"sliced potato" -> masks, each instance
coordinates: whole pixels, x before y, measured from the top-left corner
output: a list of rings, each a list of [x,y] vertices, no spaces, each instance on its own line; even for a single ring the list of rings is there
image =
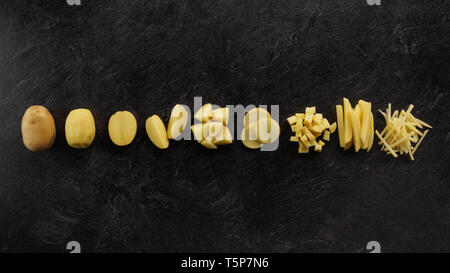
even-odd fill
[[[248,111],[244,117],[244,126],[245,126],[258,121],[258,120],[262,118],[266,118],[270,121],[271,117],[270,113],[266,110],[262,108],[254,108],[249,111]]]
[[[258,121],[258,128],[257,135],[258,141],[265,144],[272,143],[278,139],[280,134],[280,128],[279,123],[272,119],[268,120],[265,118],[263,118]]]
[[[257,128],[257,124],[258,123],[254,122],[249,125],[250,126],[245,126],[241,133],[241,140],[244,145],[248,148],[253,149],[259,149],[263,144],[264,143],[260,143],[257,139],[257,134],[256,132]]]

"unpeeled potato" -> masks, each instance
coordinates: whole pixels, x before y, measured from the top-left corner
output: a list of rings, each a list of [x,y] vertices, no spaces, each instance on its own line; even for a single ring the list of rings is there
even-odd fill
[[[56,135],[56,131],[55,124],[53,117],[46,107],[38,105],[35,105],[28,108],[23,115],[21,127],[23,142],[26,148],[32,151],[42,151],[50,148],[53,144]]]

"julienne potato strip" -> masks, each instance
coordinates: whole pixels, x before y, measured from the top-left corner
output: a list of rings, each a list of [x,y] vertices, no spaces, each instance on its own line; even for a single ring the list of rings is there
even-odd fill
[[[350,148],[353,145],[357,153],[361,149],[365,149],[369,152],[373,144],[374,132],[374,121],[371,109],[371,103],[360,99],[354,109],[347,98],[343,98],[343,105],[336,105],[337,124],[339,135],[339,140],[340,146],[346,150]]]
[[[330,141],[330,135],[335,132],[337,127],[336,122],[330,125],[330,124],[326,118],[323,118],[323,115],[319,113],[316,113],[316,107],[306,107],[305,113],[297,113],[291,117],[287,118],[287,120],[291,127],[292,131],[295,135],[290,137],[290,141],[299,143],[298,153],[308,153],[310,147],[314,147],[314,152],[321,152],[324,145],[325,147],[325,142],[317,138],[323,135],[322,139],[326,141]]]
[[[411,160],[414,160],[414,154],[428,132],[427,128],[423,133],[418,129],[422,129],[423,127],[432,128],[430,125],[414,117],[411,112],[414,107],[411,103],[406,111],[404,110],[399,111],[395,110],[393,114],[391,114],[391,103],[389,103],[386,112],[379,111],[385,119],[386,125],[380,134],[377,130],[376,133],[380,140],[381,150],[391,155],[396,158],[398,157],[398,153],[402,154],[408,154]],[[416,143],[414,147],[412,147],[412,143]]]

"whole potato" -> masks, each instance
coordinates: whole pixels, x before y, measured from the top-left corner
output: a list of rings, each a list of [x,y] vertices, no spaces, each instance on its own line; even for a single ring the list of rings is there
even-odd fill
[[[135,137],[137,129],[137,123],[136,119],[132,113],[128,111],[118,111],[110,117],[108,125],[108,130],[111,141],[118,146],[125,146],[131,143]]]
[[[23,142],[26,148],[32,151],[42,151],[50,148],[53,144],[56,134],[55,122],[51,114],[45,106],[35,105],[28,108],[25,112],[22,119],[21,127]]]
[[[67,143],[74,148],[81,149],[88,148],[94,140],[95,136],[95,123],[93,115],[89,109],[80,108],[78,109],[72,110],[66,118],[65,129]]]

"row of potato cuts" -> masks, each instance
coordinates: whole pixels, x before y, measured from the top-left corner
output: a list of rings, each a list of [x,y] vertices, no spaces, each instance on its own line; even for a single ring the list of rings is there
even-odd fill
[[[197,142],[210,149],[216,149],[221,145],[231,144],[233,140],[232,134],[227,126],[230,114],[228,108],[212,109],[212,104],[208,103],[202,106],[193,117],[200,122],[191,126],[191,130]],[[41,151],[49,149],[53,144],[56,134],[54,118],[45,106],[36,105],[28,108],[23,116],[21,129],[24,144],[30,151]],[[264,144],[272,143],[279,138],[280,128],[277,122],[271,118],[270,113],[261,108],[254,108],[247,113],[244,118],[245,130],[242,131],[242,141],[246,147],[254,149],[259,148]],[[160,149],[167,149],[169,145],[169,139],[177,139],[185,131],[189,116],[187,110],[181,105],[176,104],[172,110],[167,127],[158,115],[153,115],[146,120],[145,125],[147,134],[152,143]],[[68,145],[74,148],[81,149],[88,148],[92,143],[95,137],[96,131],[94,117],[89,109],[80,108],[72,110],[67,116],[65,124],[65,135]],[[130,111],[118,111],[111,116],[108,123],[108,131],[111,141],[118,146],[127,146],[134,140],[137,130],[137,120]],[[263,132],[264,127],[264,133],[257,133],[256,128]],[[266,124],[271,127],[262,126]]]
[[[331,123],[321,114],[316,112],[316,107],[306,107],[305,113],[297,113],[287,119],[293,133],[290,140],[298,143],[298,153],[308,153],[310,148],[320,153],[325,145],[325,141],[330,141],[330,137],[337,129],[339,136],[340,146],[346,150],[353,146],[356,152],[362,149],[371,150],[374,140],[374,134],[378,135],[381,150],[397,158],[399,154],[408,154],[413,161],[414,154],[429,130],[421,131],[424,127],[431,128],[428,124],[416,118],[412,114],[413,105],[409,106],[407,110],[396,110],[392,112],[390,103],[385,112],[380,111],[387,123],[381,133],[374,129],[374,119],[370,103],[360,99],[354,109],[347,98],[343,98],[343,105],[336,105],[337,122]],[[216,149],[221,145],[227,145],[232,143],[233,137],[227,126],[230,114],[228,108],[212,109],[212,105],[208,103],[202,106],[193,117],[200,122],[191,126],[191,130],[196,140],[205,147],[211,149]],[[22,119],[22,135],[24,144],[30,151],[42,151],[50,148],[53,144],[56,134],[54,119],[48,110],[43,106],[36,105],[28,108]],[[279,139],[280,131],[280,126],[264,108],[254,108],[246,113],[243,122],[244,127],[240,135],[240,140],[247,148],[258,149]],[[148,137],[155,146],[161,149],[166,149],[169,145],[169,139],[177,139],[184,132],[187,125],[189,116],[185,108],[181,105],[175,105],[170,116],[167,129],[159,116],[153,115],[146,120],[145,126]],[[89,109],[75,109],[70,112],[66,119],[65,126],[65,134],[68,145],[74,148],[82,149],[90,146],[95,137],[95,123],[93,115]],[[128,145],[134,140],[137,129],[137,121],[133,114],[127,111],[118,111],[109,118],[108,131],[111,140],[115,145],[122,146]]]

